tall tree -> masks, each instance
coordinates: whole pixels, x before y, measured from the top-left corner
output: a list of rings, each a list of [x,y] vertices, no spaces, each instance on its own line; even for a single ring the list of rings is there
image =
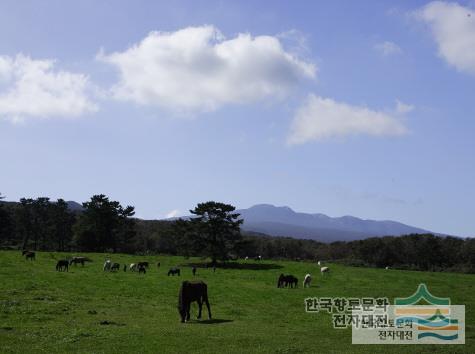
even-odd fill
[[[10,212],[6,209],[1,201],[1,200],[5,198],[3,197],[0,192],[0,245],[4,243],[8,242],[8,240],[12,239],[13,225],[12,216],[11,218]]]
[[[53,228],[51,236],[52,236],[51,242],[55,244],[55,248],[59,251],[64,251],[69,249],[72,238],[72,227],[75,221],[75,217],[73,213],[69,211],[68,204],[62,199],[58,199],[57,202],[51,205],[51,215]]]
[[[77,246],[82,250],[103,252],[107,250],[118,251],[127,245],[135,235],[135,229],[133,226],[133,222],[128,219],[134,215],[134,207],[130,206],[123,208],[118,201],[111,201],[104,194],[92,196],[90,201],[83,203],[84,210],[74,228],[74,238]]]
[[[213,265],[219,259],[223,261],[228,259],[230,252],[234,252],[237,244],[241,239],[240,226],[244,220],[238,219],[240,214],[235,213],[235,207],[231,205],[213,201],[203,203],[199,203],[194,210],[189,211],[196,216],[191,219],[191,222],[194,227],[195,233],[193,233],[194,243],[194,247],[198,247],[202,254],[211,257]]]
[[[34,200],[30,198],[21,198],[20,203],[16,211],[15,215],[16,227],[16,231],[18,235],[22,240],[22,248],[25,249],[29,248],[31,239],[33,238],[34,230],[34,217],[33,204]],[[34,247],[36,250],[36,240],[34,240]]]
[[[50,216],[51,208],[51,204],[49,198],[45,197],[39,197],[33,201],[32,205],[33,209],[33,232],[35,247],[35,249],[52,249],[50,242],[52,238],[51,233],[53,228],[52,224],[52,220]]]

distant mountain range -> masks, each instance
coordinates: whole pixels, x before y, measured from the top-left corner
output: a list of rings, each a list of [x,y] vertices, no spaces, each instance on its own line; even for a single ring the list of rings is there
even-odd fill
[[[243,230],[256,232],[267,234],[273,236],[287,236],[298,238],[312,239],[323,242],[344,241],[348,241],[361,239],[378,236],[397,236],[414,233],[430,233],[430,231],[396,222],[387,220],[383,221],[367,220],[362,219],[351,216],[332,217],[322,214],[299,213],[286,206],[278,207],[268,204],[259,204],[246,209],[236,210],[244,220],[243,226]]]
[[[322,242],[345,241],[349,241],[363,239],[371,237],[390,236],[398,236],[412,233],[416,234],[433,233],[433,232],[394,221],[387,220],[381,221],[361,219],[353,216],[331,217],[320,213],[315,214],[296,212],[286,206],[279,207],[269,204],[258,204],[246,209],[239,209],[235,212],[239,213],[244,221],[242,229],[246,231],[275,236],[290,237],[304,239],[311,239]],[[72,201],[67,201],[68,207],[72,212],[82,212],[83,208],[82,204]],[[13,204],[17,202],[3,202],[9,204]],[[183,219],[187,219],[191,216],[184,216]],[[169,220],[173,220],[178,218],[170,218]]]

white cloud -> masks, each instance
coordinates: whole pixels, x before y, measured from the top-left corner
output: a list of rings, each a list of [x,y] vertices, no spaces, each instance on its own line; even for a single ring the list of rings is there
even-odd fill
[[[410,112],[414,110],[414,105],[407,104],[399,100],[396,100],[396,112],[400,114],[405,114]]]
[[[397,115],[373,110],[364,107],[355,106],[310,94],[303,106],[299,108],[294,116],[288,141],[289,145],[306,143],[312,141],[355,135],[390,136],[405,135],[408,131]]]
[[[402,49],[396,44],[393,42],[387,41],[383,41],[385,42],[378,43],[373,47],[378,51],[384,56],[389,56],[389,55],[402,53]]]
[[[448,63],[460,71],[475,74],[475,11],[468,7],[462,6],[456,3],[452,3],[439,1],[435,1],[428,4],[416,12],[416,17],[426,23],[430,28],[433,36],[438,46],[439,55]]]
[[[313,64],[304,61],[286,51],[277,37],[269,36],[259,36],[253,37],[249,34],[238,34],[235,38],[227,39],[213,26],[187,27],[175,32],[152,32],[139,43],[122,52],[109,54],[99,53],[98,59],[114,66],[119,70],[120,80],[112,89],[114,97],[121,100],[128,100],[144,105],[156,105],[183,112],[204,111],[214,110],[225,104],[236,103],[247,103],[270,97],[282,97],[288,94],[301,78],[315,78],[316,68]]]
[[[86,92],[89,86],[89,80],[85,75],[62,71],[54,71],[54,60],[35,60],[20,54],[15,57],[0,56],[0,116],[15,121],[22,120],[28,117],[36,117],[43,118],[58,117],[65,118],[78,116],[87,112],[96,111],[97,107],[88,97]]]
[[[175,210],[172,210],[166,214],[166,218],[173,218],[178,216],[180,212],[178,209],[173,209]]]

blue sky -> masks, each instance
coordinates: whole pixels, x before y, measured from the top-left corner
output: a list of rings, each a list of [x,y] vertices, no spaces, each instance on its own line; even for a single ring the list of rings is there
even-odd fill
[[[395,220],[439,232],[464,236],[475,236],[473,211],[475,171],[474,157],[475,27],[474,2],[374,1],[257,1],[180,1],[168,2],[134,1],[0,1],[0,148],[2,152],[0,190],[10,201],[25,197],[45,196],[82,202],[101,192],[120,202],[135,205],[138,217],[153,218],[184,214],[198,202],[209,200],[227,201],[241,208],[260,203],[287,205],[297,211],[326,213],[331,216],[352,215],[364,218]]]

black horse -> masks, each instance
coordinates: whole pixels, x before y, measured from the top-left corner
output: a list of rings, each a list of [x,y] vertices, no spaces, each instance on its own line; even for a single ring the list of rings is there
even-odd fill
[[[201,319],[202,307],[203,301],[206,305],[208,310],[209,319],[211,319],[211,312],[209,303],[208,299],[207,288],[207,284],[202,281],[196,282],[184,281],[180,288],[178,302],[178,310],[180,314],[181,318],[181,322],[190,321],[190,307],[191,303],[195,301],[198,303],[199,311],[197,319]]]
[[[178,268],[171,268],[168,273],[168,276],[173,275],[173,277],[176,273],[179,277],[180,275],[180,269]]]
[[[35,252],[26,250],[23,250],[22,255],[25,256],[26,261],[27,260],[33,260],[37,259],[35,257]]]
[[[196,268],[194,265],[192,268],[192,273],[194,277],[196,274],[197,269]]]
[[[57,263],[56,267],[56,271],[68,271],[69,264],[68,260],[59,260]]]
[[[120,267],[120,264],[118,263],[112,263],[110,269],[110,271],[119,271]]]
[[[287,275],[285,278],[285,282],[286,282],[285,286],[287,287],[288,286],[291,288],[297,288],[298,286],[298,278],[292,275]]]
[[[281,274],[278,279],[278,282],[277,287],[280,288],[288,287],[293,288],[298,286],[298,280],[295,276],[291,275],[287,275]]]
[[[146,274],[146,267],[142,264],[139,263],[138,268],[139,274],[144,273],[142,274]]]
[[[146,268],[150,267],[149,266],[149,262],[145,261],[143,262],[138,262],[137,265],[139,269],[141,266],[142,266]]]

